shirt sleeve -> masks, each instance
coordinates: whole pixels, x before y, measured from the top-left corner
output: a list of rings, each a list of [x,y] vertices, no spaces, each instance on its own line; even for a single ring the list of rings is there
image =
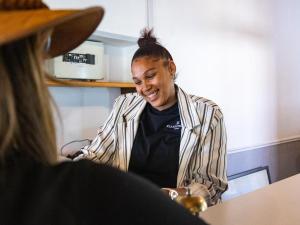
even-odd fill
[[[206,200],[209,205],[213,205],[219,202],[221,197],[222,193],[227,190],[228,182],[227,184],[226,166],[227,160],[226,156],[227,142],[226,131],[222,114],[219,110],[216,113],[220,115],[215,118],[215,126],[212,126],[208,131],[206,135],[203,143],[200,147],[200,151],[196,154],[197,160],[193,160],[192,167],[192,180],[189,185],[192,194],[199,194],[203,196]]]
[[[91,143],[91,144],[85,146],[81,149],[80,154],[76,156],[73,160],[76,161],[83,159],[88,159],[96,162],[100,162],[106,164],[112,164],[114,157],[116,142],[115,138],[114,127],[116,123],[117,117],[120,110],[120,96],[115,102],[113,108],[113,109],[108,118],[102,126],[100,127],[96,136]]]

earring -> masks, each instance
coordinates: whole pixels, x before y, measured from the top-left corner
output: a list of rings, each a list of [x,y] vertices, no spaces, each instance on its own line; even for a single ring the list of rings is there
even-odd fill
[[[175,82],[176,78],[176,73],[172,74],[172,77]]]

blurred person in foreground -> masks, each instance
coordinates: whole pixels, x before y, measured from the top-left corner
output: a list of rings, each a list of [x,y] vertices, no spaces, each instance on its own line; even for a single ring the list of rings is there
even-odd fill
[[[95,30],[103,16],[103,9],[99,7],[94,7],[82,10],[50,10],[39,0],[25,1],[1,0],[0,5],[0,191],[0,224],[69,224],[165,224],[206,224],[200,219],[193,216],[186,210],[169,199],[156,188],[146,181],[133,175],[127,174],[111,167],[87,161],[57,163],[55,132],[52,118],[50,98],[45,81],[46,77],[42,67],[45,58],[52,57],[68,52],[80,44]]]

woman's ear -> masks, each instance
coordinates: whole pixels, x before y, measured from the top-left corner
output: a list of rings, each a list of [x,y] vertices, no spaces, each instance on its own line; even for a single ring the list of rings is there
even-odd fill
[[[173,79],[176,73],[176,66],[173,60],[169,60],[169,68],[168,68],[170,73],[173,77]]]

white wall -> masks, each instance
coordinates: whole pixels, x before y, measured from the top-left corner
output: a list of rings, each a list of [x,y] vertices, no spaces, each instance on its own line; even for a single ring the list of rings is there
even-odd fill
[[[286,58],[291,63],[300,57],[299,51],[294,50],[294,55],[281,51],[289,51],[293,49],[296,41],[290,43],[290,49],[285,48],[287,42],[284,38],[294,34],[299,20],[299,12],[292,25],[287,19],[285,14],[292,13],[295,17],[300,3],[291,0],[287,2],[278,0],[277,6],[272,0],[229,0],[225,1],[217,0],[186,0],[184,8],[181,0],[153,0],[153,25],[156,34],[160,40],[171,52],[177,65],[179,75],[177,83],[188,92],[211,99],[220,105],[224,112],[228,134],[228,144],[229,150],[235,150],[243,148],[258,146],[278,141],[282,139],[300,135],[300,124],[298,115],[300,103],[297,97],[299,82],[297,75],[300,67],[296,62],[286,70]],[[274,42],[274,35],[282,35]],[[292,107],[286,101],[286,96],[291,101]],[[282,29],[287,32],[284,36],[280,33]],[[287,31],[286,22],[292,27]],[[279,19],[280,23],[274,24]],[[287,70],[292,70],[287,74]],[[287,110],[283,111],[284,106]],[[293,12],[288,8],[292,8]]]
[[[291,137],[298,137],[300,133],[300,1],[296,0],[275,0],[275,29],[274,42],[276,54],[276,72],[278,80],[278,88],[277,93],[278,103],[278,125],[281,129],[278,129],[278,135],[280,138]]]
[[[251,147],[250,148],[300,136],[300,100],[299,96],[300,84],[300,47],[298,43],[300,36],[299,22],[300,18],[300,2],[296,0],[196,0],[152,0],[151,18],[156,34],[160,39],[161,43],[169,49],[176,63],[179,76],[177,83],[184,88],[187,92],[206,97],[213,100],[221,106],[225,117],[228,134],[228,146],[230,151]],[[58,133],[60,144],[71,140],[95,136],[97,128],[108,115],[114,99],[119,93],[118,89],[97,88],[93,89],[85,88],[50,88],[62,113],[64,128],[64,136]]]
[[[50,91],[58,109],[61,120],[56,117],[57,135],[58,146],[60,147],[64,144],[74,140],[79,140],[87,138],[92,138],[96,135],[97,129],[104,122],[108,116],[112,107],[115,98],[120,95],[120,88],[90,88],[84,87],[80,88],[76,87],[50,87]]]
[[[113,33],[137,37],[139,36],[139,28],[146,25],[147,21],[146,13],[147,7],[146,0],[89,0],[43,0],[50,8],[80,8],[101,5],[105,10],[105,15],[100,25],[97,29],[108,32]]]

